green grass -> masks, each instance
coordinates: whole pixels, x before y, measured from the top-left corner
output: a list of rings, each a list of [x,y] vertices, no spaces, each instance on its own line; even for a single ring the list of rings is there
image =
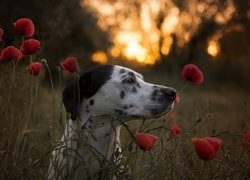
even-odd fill
[[[242,136],[245,131],[250,129],[250,109],[249,105],[250,95],[248,91],[235,85],[223,84],[216,84],[212,82],[206,82],[200,86],[190,85],[180,95],[181,101],[167,116],[157,119],[144,122],[140,120],[131,121],[128,125],[122,129],[123,158],[122,163],[130,166],[130,172],[129,176],[133,179],[238,179],[247,179],[250,175],[250,168],[249,164],[250,160],[249,151],[243,151],[241,147]],[[42,83],[42,76],[34,78],[24,72],[24,66],[17,66],[15,77],[15,81],[13,84],[11,75],[12,63],[1,65],[0,94],[0,124],[1,128],[0,135],[0,179],[45,179],[48,167],[50,154],[56,144],[60,139],[66,122],[65,113],[61,103],[61,90],[57,87],[54,98],[55,103],[53,112],[53,95],[50,87]],[[215,159],[205,163],[197,157],[191,139],[193,137],[203,137],[205,136],[215,136],[223,139],[223,148]],[[163,72],[157,73],[148,71],[144,73],[146,81],[167,85],[180,89],[185,82],[180,77],[179,72],[172,76]],[[138,131],[142,131],[157,135],[160,139],[155,148],[148,152],[141,151],[136,145],[130,133],[134,134]],[[169,138],[169,129],[174,122],[181,126],[182,130],[181,134],[175,138]],[[113,174],[117,173],[114,168],[109,168],[108,175],[103,177],[107,179]],[[125,174],[120,174],[121,178],[128,174],[125,170]],[[198,117],[201,121],[197,122]]]

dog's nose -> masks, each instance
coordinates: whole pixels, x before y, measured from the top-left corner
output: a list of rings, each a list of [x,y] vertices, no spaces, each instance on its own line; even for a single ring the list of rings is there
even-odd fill
[[[174,100],[175,100],[176,96],[176,90],[172,88],[163,88],[162,87],[161,92],[166,95],[169,99]]]

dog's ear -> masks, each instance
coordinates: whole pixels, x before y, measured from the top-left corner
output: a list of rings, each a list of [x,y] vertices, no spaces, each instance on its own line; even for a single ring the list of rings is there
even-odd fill
[[[100,66],[89,71],[82,75],[79,81],[79,82],[81,97],[88,98],[89,98],[95,95],[103,85],[104,84],[111,78],[111,75],[113,71],[113,66],[109,65],[104,65],[106,66]]]
[[[77,118],[78,114],[79,116],[80,106],[88,88],[89,87],[91,86],[90,76],[87,74],[85,74],[81,76],[81,77],[77,79],[64,89],[63,94],[63,101],[66,111],[71,114],[71,118],[73,121]]]
[[[78,80],[77,80],[73,82],[65,88],[62,95],[63,97],[63,101],[66,111],[71,114],[71,119],[74,120],[76,119],[77,115],[79,112],[79,104],[80,106],[79,97],[80,97],[79,88],[78,89],[79,85]]]
[[[70,113],[71,115],[71,119],[74,120],[79,116],[80,106],[84,98],[88,99],[89,98],[95,95],[97,92],[106,81],[110,79],[111,73],[112,75],[113,66],[105,65],[107,66],[102,66],[98,68],[96,68],[84,74],[78,79],[65,88],[63,92],[63,101],[66,111]]]

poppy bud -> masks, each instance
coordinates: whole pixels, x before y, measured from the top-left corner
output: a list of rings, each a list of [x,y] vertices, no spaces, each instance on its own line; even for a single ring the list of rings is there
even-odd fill
[[[135,135],[136,142],[140,149],[144,151],[147,151],[152,149],[155,145],[155,144],[159,139],[158,137],[150,134],[144,133],[140,133],[140,132]]]
[[[34,39],[31,39],[23,41],[21,49],[22,54],[25,55],[29,55],[33,54],[39,50],[40,46],[40,42],[38,40]]]
[[[188,81],[192,82],[196,84],[201,84],[203,82],[204,78],[202,71],[195,65],[193,64],[188,64],[186,65],[185,65],[181,73],[183,78]]]
[[[72,74],[70,73],[78,72],[76,73],[80,74],[79,66],[76,58],[72,57],[68,57],[65,61],[60,64],[63,68],[64,69],[69,73]]]
[[[174,103],[177,104],[180,102],[180,97],[177,93]]]
[[[27,18],[21,18],[19,19],[13,24],[15,28],[19,35],[23,36],[24,35],[28,37],[30,37],[34,34],[35,30],[34,25],[32,21],[33,20],[31,20]]]
[[[242,147],[244,150],[248,149],[248,148],[250,144],[250,131],[248,131],[244,134],[243,138]]]
[[[16,47],[12,46],[9,46],[7,47],[3,49],[2,49],[0,57],[0,60],[17,60],[21,58],[22,56],[21,52]]]
[[[174,137],[178,135],[179,133],[180,135],[181,129],[177,124],[173,124],[173,125],[170,130],[170,137]]]
[[[42,64],[38,62],[35,62],[31,63],[27,68],[26,66],[26,71],[30,73],[31,75],[35,76],[39,75],[40,72],[42,67]]]
[[[222,141],[223,142],[221,139],[213,137],[206,137],[202,138],[192,138],[192,141],[195,147],[197,154],[202,160],[206,161],[214,159],[218,153],[222,145]]]

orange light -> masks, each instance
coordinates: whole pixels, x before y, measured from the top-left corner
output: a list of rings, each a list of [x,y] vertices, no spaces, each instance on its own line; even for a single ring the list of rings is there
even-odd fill
[[[115,57],[119,57],[120,55],[120,51],[118,47],[114,47],[110,50],[111,56]]]
[[[163,55],[167,55],[169,53],[170,49],[168,46],[162,46],[161,51],[161,52]]]
[[[170,51],[171,46],[173,42],[173,39],[169,36],[168,36],[164,38],[162,47],[161,48],[161,52],[163,55],[167,55]]]
[[[141,46],[138,42],[134,41],[130,41],[127,45],[127,46],[125,50],[125,54],[129,59],[133,59],[134,58],[139,62],[143,62],[147,54],[147,50]]]
[[[108,62],[108,58],[105,52],[101,51],[98,51],[94,53],[91,57],[91,59],[95,62],[97,62],[101,64],[106,64]]]
[[[174,32],[177,25],[178,25],[179,21],[179,14],[180,10],[176,7],[175,7],[170,10],[170,14],[167,17],[166,16],[162,25],[162,31],[166,34],[170,34]]]
[[[219,41],[214,40],[210,40],[208,44],[207,51],[207,53],[213,57],[215,57],[219,54],[220,50],[220,46],[218,42]]]
[[[109,33],[113,46],[108,50],[108,54],[114,58],[121,57],[129,61],[133,60],[143,64],[154,64],[159,60],[161,55],[167,55],[171,52],[171,47],[173,43],[179,48],[183,48],[195,34],[199,28],[204,18],[215,21],[220,24],[225,24],[232,18],[236,10],[233,0],[227,0],[219,11],[219,6],[210,3],[211,0],[203,1],[192,0],[186,6],[185,11],[176,6],[173,0],[167,1],[151,0],[137,1],[133,0],[128,2],[124,0],[115,1],[101,0],[81,0],[81,3],[84,8],[88,7],[91,12],[96,16],[99,27],[103,30]],[[219,37],[214,37],[209,42],[206,50],[209,55],[216,57],[220,52],[220,46],[218,42]],[[92,58],[95,62],[104,63],[108,61],[107,55],[100,55],[95,53]]]

